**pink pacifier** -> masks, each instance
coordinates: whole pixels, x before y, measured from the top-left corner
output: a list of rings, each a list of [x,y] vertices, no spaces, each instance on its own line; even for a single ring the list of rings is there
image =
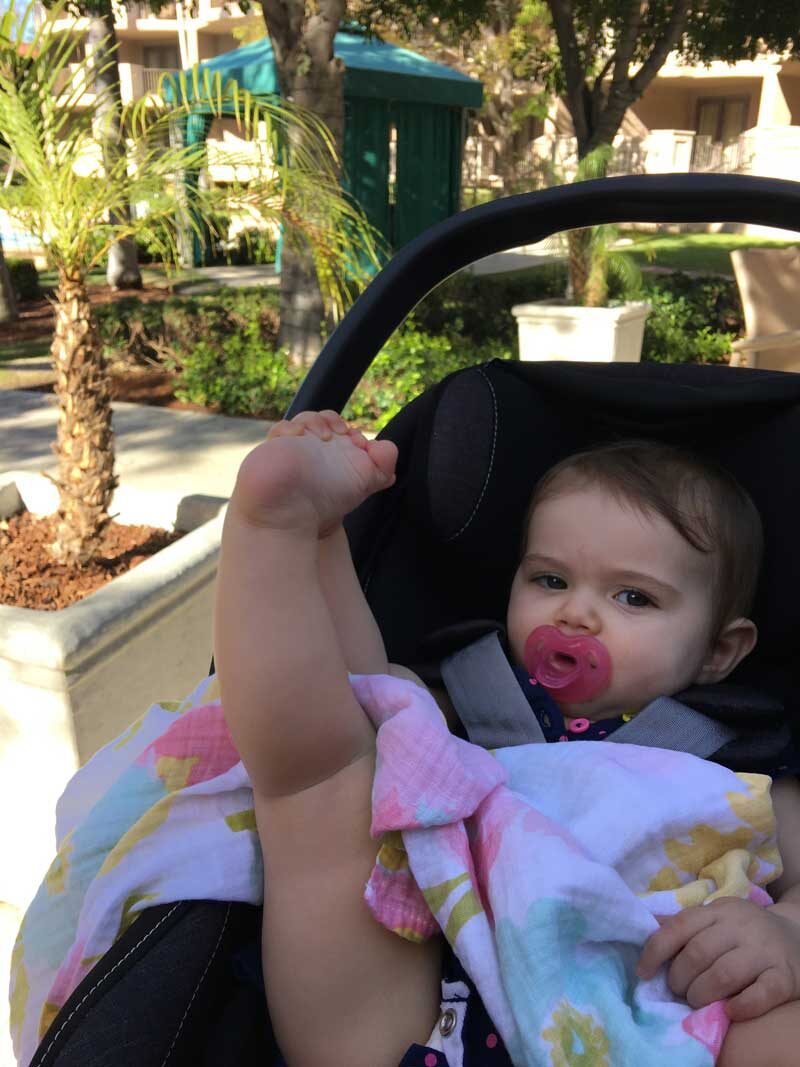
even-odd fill
[[[566,703],[581,703],[592,699],[601,693],[610,683],[612,672],[611,658],[605,646],[597,639],[587,635],[569,637],[552,625],[543,625],[534,629],[526,640],[523,656],[524,664],[531,677],[546,689],[556,691],[559,700]]]

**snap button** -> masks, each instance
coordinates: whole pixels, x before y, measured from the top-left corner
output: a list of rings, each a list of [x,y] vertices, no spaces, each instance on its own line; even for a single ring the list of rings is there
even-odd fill
[[[457,1017],[456,1012],[452,1009],[447,1009],[442,1014],[439,1021],[439,1032],[444,1037],[449,1036],[455,1028],[457,1021]]]
[[[590,720],[580,717],[582,718],[577,718],[571,721],[568,728],[571,733],[583,733],[590,727]]]

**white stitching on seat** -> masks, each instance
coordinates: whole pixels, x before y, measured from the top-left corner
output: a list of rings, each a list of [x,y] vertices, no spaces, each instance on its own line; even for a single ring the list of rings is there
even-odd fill
[[[492,382],[481,366],[473,368],[483,376],[489,388],[492,397],[494,413],[492,449],[486,476],[479,496],[469,517],[458,531],[446,539],[444,543],[448,543],[461,535],[468,527],[476,515],[486,491],[492,471],[495,453],[498,427],[498,408],[495,391]]]
[[[85,995],[82,1000],[78,1003],[53,1037],[39,1060],[35,1056],[30,1067],[42,1067],[50,1050],[60,1034],[73,1016],[80,1008],[91,994],[133,953],[165,922],[180,905],[179,901],[163,916],[159,922],[110,969]]]
[[[231,908],[231,903],[228,904],[222,926],[217,942],[204,970],[187,1005],[174,1037],[171,1045],[161,1065],[163,1067],[167,1062],[179,1037],[189,1011],[198,991],[204,980],[210,966],[216,955],[226,928]]]

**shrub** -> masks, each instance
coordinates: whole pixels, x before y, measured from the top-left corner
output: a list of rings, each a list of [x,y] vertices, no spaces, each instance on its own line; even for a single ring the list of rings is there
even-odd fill
[[[215,342],[198,340],[180,364],[180,380],[175,394],[181,399],[217,408],[220,412],[235,415],[258,415],[265,418],[280,419],[289,404],[304,374],[304,369],[291,364],[286,353],[265,346],[256,322],[250,322],[243,329]]]
[[[233,241],[221,242],[219,246],[221,256],[229,265],[261,265],[274,263],[276,256],[276,242],[268,232],[259,230],[241,231]]]
[[[181,399],[214,407],[224,413],[280,417],[298,386],[302,373],[289,366],[285,355],[275,352],[278,322],[278,295],[259,287],[248,289],[222,289],[210,295],[175,297],[156,302],[142,302],[138,297],[126,297],[96,308],[101,337],[110,362],[120,364],[158,364],[177,373],[176,395]]]
[[[163,301],[145,303],[136,297],[126,297],[96,308],[98,325],[107,356],[113,362],[125,364],[170,363],[175,366],[183,364],[200,338],[218,347],[222,340],[246,328],[250,322],[256,323],[265,348],[274,347],[278,324],[278,295],[261,287],[244,289],[221,289],[215,293],[199,296],[175,296]]]
[[[717,315],[706,316],[709,291],[700,285],[695,299],[672,288],[648,287],[644,294],[652,309],[646,321],[641,360],[671,363],[694,363],[727,362],[734,334],[716,328],[721,318]]]
[[[167,333],[164,318],[166,305],[170,301],[145,302],[134,296],[127,296],[116,299],[111,303],[96,305],[93,309],[106,357],[111,363],[145,365],[160,361],[164,352],[168,348]]]
[[[135,237],[135,242],[137,250],[137,261],[139,265],[151,264],[161,262],[163,258],[163,254],[158,244],[153,240],[149,234],[145,233]]]
[[[734,279],[711,275],[699,276],[676,272],[665,275],[646,276],[643,287],[646,299],[652,291],[671,294],[675,298],[682,297],[686,300],[687,316],[687,327],[699,331],[705,327],[715,332],[740,334],[744,328],[743,312],[737,285]]]
[[[455,370],[495,358],[513,358],[513,350],[499,342],[489,341],[479,345],[456,341],[445,334],[433,335],[419,329],[415,317],[409,317],[386,343],[360,382],[344,411],[344,417],[357,422],[368,423],[376,430],[382,428],[402,407],[428,387]]]
[[[36,299],[41,295],[38,272],[32,260],[26,259],[8,258],[6,260],[12,287],[18,300],[23,301]]]

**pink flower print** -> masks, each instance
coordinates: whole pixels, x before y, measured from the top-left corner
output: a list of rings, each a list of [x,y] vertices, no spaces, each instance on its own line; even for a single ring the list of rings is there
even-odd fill
[[[705,1007],[693,1012],[684,1019],[682,1024],[684,1031],[704,1045],[715,1058],[719,1055],[720,1050],[731,1021],[725,1013],[723,1001],[718,1001],[710,1004]]]
[[[415,828],[419,825],[416,820],[417,805],[409,802],[404,802],[396,785],[381,788],[380,776],[376,776],[373,792],[373,811],[371,829],[371,834],[374,838],[387,831],[392,830]]]
[[[426,940],[439,931],[439,927],[413,877],[408,869],[388,871],[376,863],[365,889],[364,898],[373,915],[384,926],[408,940],[419,942]]]
[[[761,907],[770,907],[773,903],[773,899],[765,889],[760,886],[752,884],[748,893],[748,900]]]
[[[142,752],[135,763],[146,766],[155,765],[161,757],[168,757],[178,760],[195,759],[185,783],[186,787],[210,780],[225,773],[238,763],[240,758],[233,744],[225,722],[221,705],[214,703],[191,709],[175,721],[164,734],[157,738]]]
[[[480,900],[493,930],[495,925],[489,894],[490,877],[502,844],[504,833],[508,833],[515,817],[519,814],[520,805],[506,789],[498,789],[481,808],[475,821],[476,829],[473,853],[475,864],[475,876],[473,880]]]

